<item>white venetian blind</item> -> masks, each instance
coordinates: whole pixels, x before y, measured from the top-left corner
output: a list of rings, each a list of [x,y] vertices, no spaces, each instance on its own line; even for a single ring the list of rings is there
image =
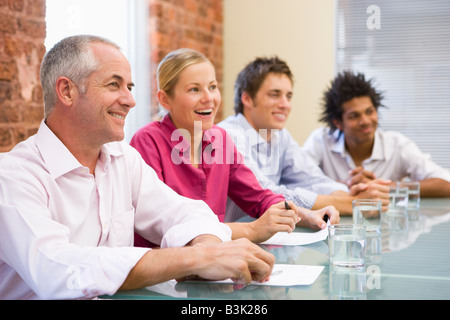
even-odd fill
[[[430,154],[435,162],[450,170],[450,0],[372,0],[368,1],[356,0],[337,0],[336,71],[349,70],[364,72],[368,78],[374,78],[376,87],[384,93],[383,103],[387,108],[379,109],[379,123],[384,130],[395,130],[401,132],[416,142],[422,151]]]

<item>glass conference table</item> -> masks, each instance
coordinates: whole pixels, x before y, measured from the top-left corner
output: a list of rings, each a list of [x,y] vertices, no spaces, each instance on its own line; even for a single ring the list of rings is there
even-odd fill
[[[112,299],[186,299],[269,300],[324,299],[421,299],[450,300],[450,199],[436,198],[432,199],[421,199],[420,213],[418,217],[409,219],[406,229],[392,230],[382,226],[380,235],[367,241],[372,251],[365,268],[361,270],[343,270],[330,267],[329,262],[327,240],[301,246],[261,246],[276,256],[276,263],[285,264],[316,265],[325,267],[320,275],[312,285],[283,287],[267,286],[219,284],[169,281],[158,285],[139,290],[118,292]],[[351,217],[341,217],[340,223],[351,223]],[[308,232],[308,229],[296,228],[295,232]]]

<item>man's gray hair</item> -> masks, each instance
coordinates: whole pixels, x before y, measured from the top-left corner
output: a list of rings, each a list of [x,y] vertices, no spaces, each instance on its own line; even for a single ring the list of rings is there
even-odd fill
[[[40,74],[41,85],[43,89],[45,106],[44,115],[45,119],[50,114],[57,101],[56,91],[55,88],[57,79],[62,76],[69,78],[79,89],[83,94],[85,91],[85,80],[91,73],[97,69],[98,63],[90,47],[91,43],[101,43],[113,46],[120,49],[118,45],[107,39],[98,36],[88,35],[76,35],[64,39],[59,42],[49,51],[45,55],[41,65]]]

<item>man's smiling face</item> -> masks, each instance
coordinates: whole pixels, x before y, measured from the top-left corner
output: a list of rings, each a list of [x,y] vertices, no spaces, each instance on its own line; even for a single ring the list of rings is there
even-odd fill
[[[84,92],[80,92],[79,98],[76,105],[81,109],[77,113],[81,119],[80,124],[85,131],[89,133],[91,138],[100,144],[115,141],[123,140],[125,119],[131,108],[135,106],[135,101],[130,91],[134,85],[131,80],[131,68],[126,58],[117,48],[104,44],[93,44],[92,50],[98,62],[99,68],[95,71],[86,79]]]
[[[292,82],[286,74],[269,73],[264,80],[254,99],[253,99],[246,93],[243,94],[244,114],[251,125],[258,131],[262,129],[276,129],[280,130],[284,128],[292,107],[292,103],[291,102],[293,94]]]

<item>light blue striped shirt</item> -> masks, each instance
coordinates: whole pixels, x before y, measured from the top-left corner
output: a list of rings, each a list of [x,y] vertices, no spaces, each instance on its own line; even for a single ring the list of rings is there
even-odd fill
[[[270,143],[263,138],[266,134],[265,130],[258,132],[253,128],[241,113],[227,118],[217,125],[227,130],[238,150],[245,157],[245,163],[253,172],[263,187],[284,195],[287,200],[291,200],[298,206],[311,209],[318,195],[327,195],[337,191],[349,192],[347,186],[328,178],[317,165],[304,153],[299,145],[290,134],[287,129],[279,130],[273,130]],[[226,221],[234,221],[245,215],[240,208],[228,199],[227,206]]]

